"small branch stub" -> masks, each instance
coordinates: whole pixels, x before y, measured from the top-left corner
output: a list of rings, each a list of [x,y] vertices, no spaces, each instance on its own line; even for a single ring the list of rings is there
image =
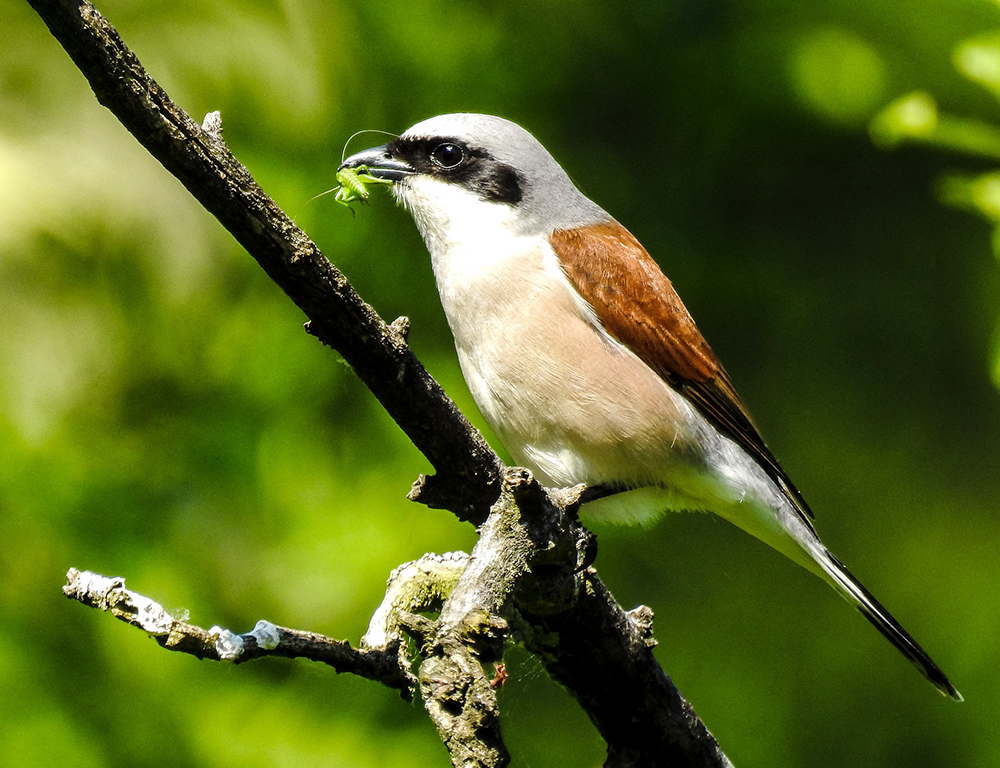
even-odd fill
[[[216,139],[221,141],[223,128],[222,123],[222,119],[220,111],[216,110],[207,114],[202,123],[202,129],[211,136]]]
[[[388,643],[401,637],[400,630],[404,627],[400,615],[408,613],[439,611],[444,602],[454,589],[469,561],[469,555],[463,552],[450,552],[439,555],[429,553],[418,559],[399,566],[390,574],[384,599],[371,618],[367,632],[361,639],[361,646],[369,648],[385,648]]]

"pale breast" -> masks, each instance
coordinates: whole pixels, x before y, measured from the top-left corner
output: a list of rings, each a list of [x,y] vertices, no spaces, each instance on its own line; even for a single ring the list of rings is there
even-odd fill
[[[505,257],[488,269],[467,272],[461,282],[452,280],[441,296],[455,339],[464,376],[481,411],[516,461],[534,470],[544,482],[557,485],[606,482],[659,483],[670,466],[679,472],[699,464],[703,422],[690,405],[627,349],[599,330],[583,303],[563,275],[549,245],[541,239],[522,239],[517,248],[504,247]],[[463,258],[454,251],[444,258]]]

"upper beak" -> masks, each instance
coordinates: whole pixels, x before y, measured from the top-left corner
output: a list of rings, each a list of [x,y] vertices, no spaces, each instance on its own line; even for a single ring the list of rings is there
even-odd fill
[[[413,167],[408,163],[395,157],[388,149],[388,145],[381,145],[357,153],[344,160],[338,170],[345,168],[357,168],[364,165],[369,175],[384,180],[396,182],[414,173]]]

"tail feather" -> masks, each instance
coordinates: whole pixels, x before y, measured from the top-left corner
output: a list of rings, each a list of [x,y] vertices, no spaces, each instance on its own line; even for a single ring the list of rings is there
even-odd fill
[[[962,696],[924,650],[863,585],[857,580],[843,564],[824,547],[820,546],[821,552],[814,552],[815,559],[844,597],[858,608],[862,615],[882,633],[941,693],[958,701],[963,701]]]

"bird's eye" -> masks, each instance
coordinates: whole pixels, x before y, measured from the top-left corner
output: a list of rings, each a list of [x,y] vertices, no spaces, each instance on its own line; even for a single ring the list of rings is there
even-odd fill
[[[465,153],[463,149],[455,144],[447,143],[443,143],[434,148],[430,154],[431,159],[435,165],[443,169],[448,170],[454,169],[465,160]]]

